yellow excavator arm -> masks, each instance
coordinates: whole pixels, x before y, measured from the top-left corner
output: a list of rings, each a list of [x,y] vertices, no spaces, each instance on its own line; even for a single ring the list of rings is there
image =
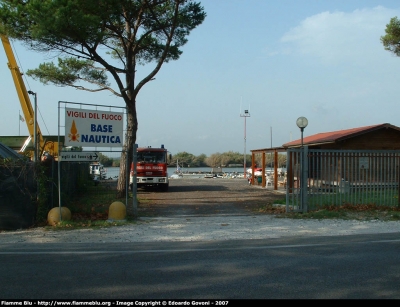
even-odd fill
[[[28,92],[23,81],[21,73],[18,66],[12,49],[8,37],[1,35],[1,39],[8,61],[8,66],[11,72],[18,96],[24,116],[28,129],[30,137],[33,141],[35,135],[34,110],[31,103]],[[36,123],[36,134],[38,146],[38,153],[40,157],[43,152],[48,152],[51,156],[58,157],[58,144],[55,142],[48,142],[44,139],[38,124]]]

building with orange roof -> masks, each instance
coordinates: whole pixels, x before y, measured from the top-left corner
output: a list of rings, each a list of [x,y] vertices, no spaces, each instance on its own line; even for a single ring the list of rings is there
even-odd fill
[[[319,133],[309,136],[303,138],[303,145],[307,146],[311,149],[315,149],[358,150],[400,150],[400,128],[388,123],[381,124],[361,127],[335,131]],[[283,144],[282,147],[286,149],[300,147],[301,145],[301,139],[300,139]]]

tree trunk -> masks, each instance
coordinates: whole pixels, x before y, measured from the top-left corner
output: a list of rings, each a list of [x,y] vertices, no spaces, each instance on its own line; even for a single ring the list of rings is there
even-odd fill
[[[137,122],[136,112],[135,108],[131,109],[128,108],[128,115],[127,113],[128,119],[127,128],[125,141],[121,155],[119,177],[118,175],[117,192],[117,197],[121,198],[125,197],[125,192],[127,187],[126,183],[126,179],[128,176],[128,185],[129,183],[129,179],[130,167],[132,162],[133,156],[133,146],[136,142]],[[128,161],[128,171],[125,169]]]

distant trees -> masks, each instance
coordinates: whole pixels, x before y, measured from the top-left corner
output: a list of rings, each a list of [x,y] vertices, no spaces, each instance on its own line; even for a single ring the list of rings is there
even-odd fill
[[[275,156],[274,158],[274,153],[266,153],[265,158],[265,162],[267,167],[272,167],[274,166],[274,162]],[[278,167],[285,166],[286,166],[286,154],[283,154],[279,153],[278,156]],[[255,155],[255,162],[257,166],[261,166],[262,164],[262,155],[261,153]]]
[[[188,168],[193,167],[221,167],[225,168],[233,165],[238,166],[243,166],[244,158],[242,153],[230,151],[222,153],[217,152],[208,156],[204,154],[200,154],[199,156],[186,152],[179,152],[171,157],[170,166],[177,166],[177,162],[180,167]],[[100,153],[100,162],[106,166],[120,166],[120,160],[118,159],[109,158],[105,155]],[[278,163],[279,167],[286,165],[286,154],[278,154]],[[266,166],[273,166],[274,160],[274,155],[266,153]],[[262,154],[256,154],[255,158],[256,158],[255,162],[258,167],[262,165]],[[246,163],[247,167],[251,167],[251,154],[246,154]]]
[[[120,167],[120,159],[119,158],[117,159],[113,159],[112,165],[110,166],[115,167]]]
[[[171,164],[173,165],[178,163],[180,167],[185,167],[194,166],[193,160],[194,161],[196,157],[192,154],[185,152],[180,152],[175,155],[172,156],[172,159]]]
[[[99,162],[106,167],[110,167],[113,166],[113,159],[101,153],[99,153]]]
[[[205,162],[207,166],[214,167],[220,167],[222,165],[221,160],[221,154],[219,153],[215,153],[206,158]]]
[[[283,166],[286,167],[287,159],[287,155],[285,154],[278,154],[278,162],[279,166]]]
[[[220,153],[218,152],[211,155],[205,159],[205,163],[207,166],[214,167],[227,167],[231,164],[236,164],[243,165],[244,159],[243,155],[242,153],[229,151],[230,152]],[[251,163],[251,157],[250,155],[246,155],[246,164],[250,165]]]
[[[383,45],[385,49],[393,53],[397,56],[400,56],[400,21],[397,17],[393,17],[387,25],[385,30],[386,34],[380,38]]]
[[[194,160],[193,158],[192,164],[189,164],[193,167],[200,167],[206,165],[205,162],[205,161],[207,157],[205,154],[200,154],[202,155],[196,156],[195,156]]]
[[[243,166],[244,158],[243,153],[230,151],[228,152],[220,153],[218,152],[207,156],[203,154],[196,156],[187,152],[180,152],[172,156],[171,164],[175,166],[178,161],[180,167],[228,167],[231,165],[239,165]],[[278,162],[279,166],[286,165],[286,154],[278,154]],[[266,154],[266,162],[267,166],[272,166],[274,161],[274,156],[270,154]],[[262,164],[262,157],[259,153],[256,157],[256,164],[261,167]],[[249,166],[251,165],[251,155],[247,153],[246,158],[246,165]]]

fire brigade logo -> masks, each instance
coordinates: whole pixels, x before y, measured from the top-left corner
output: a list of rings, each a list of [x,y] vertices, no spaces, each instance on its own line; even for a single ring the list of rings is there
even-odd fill
[[[69,141],[78,142],[80,141],[78,140],[80,136],[77,132],[78,132],[77,128],[76,127],[75,122],[73,119],[70,131],[70,134],[68,134],[69,139],[70,137]]]

